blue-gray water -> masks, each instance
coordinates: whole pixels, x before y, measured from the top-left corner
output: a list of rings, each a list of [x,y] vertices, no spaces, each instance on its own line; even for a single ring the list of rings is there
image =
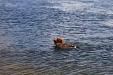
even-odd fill
[[[56,0],[0,0],[0,75],[113,75],[113,1],[111,0]],[[72,49],[61,51],[55,48],[54,47],[52,39],[56,36],[61,36],[65,37],[66,40],[72,42],[78,46],[78,48],[76,49]]]

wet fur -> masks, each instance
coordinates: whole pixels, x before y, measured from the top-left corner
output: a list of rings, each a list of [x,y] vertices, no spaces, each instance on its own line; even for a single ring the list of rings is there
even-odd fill
[[[54,39],[54,43],[56,46],[57,47],[62,49],[67,48],[74,48],[75,46],[69,43],[65,43],[64,39],[59,37],[58,37]]]

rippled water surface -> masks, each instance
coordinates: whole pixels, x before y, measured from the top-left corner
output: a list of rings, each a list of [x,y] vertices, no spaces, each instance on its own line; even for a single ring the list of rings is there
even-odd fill
[[[113,75],[113,1],[111,0],[0,0],[0,75]],[[71,49],[61,50],[54,48],[54,45],[52,39],[56,36],[61,36],[65,37],[65,40],[68,41],[72,42],[78,46],[78,48],[76,49]]]

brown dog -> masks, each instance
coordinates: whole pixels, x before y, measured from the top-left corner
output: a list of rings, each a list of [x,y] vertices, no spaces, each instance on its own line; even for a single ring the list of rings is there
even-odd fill
[[[74,45],[67,43],[66,44],[63,37],[57,37],[55,38],[54,39],[54,45],[55,43],[56,47],[61,48],[76,48]]]

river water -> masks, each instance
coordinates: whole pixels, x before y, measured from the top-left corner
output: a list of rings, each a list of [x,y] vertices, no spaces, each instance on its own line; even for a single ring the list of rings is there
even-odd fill
[[[111,0],[0,0],[0,75],[113,75],[113,1]],[[66,39],[65,40],[73,43],[77,45],[79,47],[76,49],[72,49],[60,50],[55,48],[52,40],[56,36],[62,36]]]

